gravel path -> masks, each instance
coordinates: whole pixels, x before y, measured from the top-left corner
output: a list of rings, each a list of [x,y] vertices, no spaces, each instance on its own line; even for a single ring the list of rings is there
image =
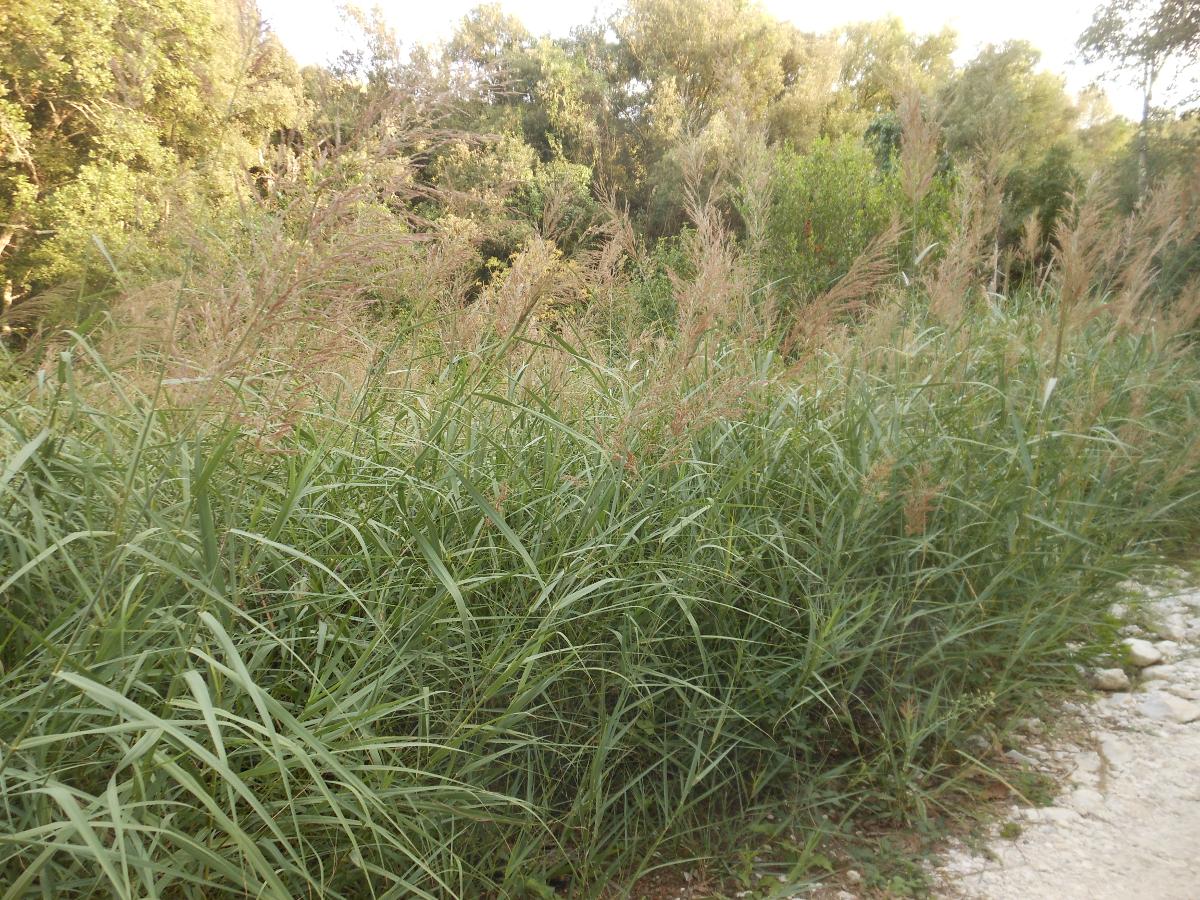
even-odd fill
[[[1036,735],[1011,757],[1062,779],[1066,783],[1054,806],[1037,809],[1013,807],[1009,821],[1021,825],[1020,837],[1006,841],[995,832],[984,856],[961,845],[951,851],[935,874],[940,896],[1016,900],[1200,900],[1200,590],[1174,591],[1148,605],[1156,620],[1146,632],[1130,628],[1131,657],[1144,665],[1130,686],[1119,671],[1096,672],[1096,681],[1109,691],[1094,704],[1068,704],[1065,713],[1080,716],[1089,734],[1075,743],[1043,745]]]

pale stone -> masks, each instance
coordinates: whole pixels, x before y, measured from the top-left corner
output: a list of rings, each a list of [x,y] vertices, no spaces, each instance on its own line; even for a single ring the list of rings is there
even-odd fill
[[[1133,760],[1133,752],[1127,745],[1111,735],[1100,735],[1099,740],[1100,753],[1109,764],[1117,767],[1125,765]]]
[[[1035,768],[1039,765],[1037,760],[1015,749],[1011,749],[1004,754],[1006,758],[1015,763],[1032,768]]]
[[[1088,787],[1077,787],[1071,794],[1070,800],[1072,807],[1084,815],[1099,816],[1104,812],[1104,799],[1100,792]]]
[[[1169,660],[1173,660],[1179,655],[1180,647],[1179,642],[1168,640],[1165,640],[1157,642],[1156,647],[1163,655],[1164,659]]]
[[[1161,651],[1151,643],[1143,639],[1129,638],[1123,642],[1127,649],[1129,659],[1132,664],[1140,668],[1152,666],[1162,661],[1163,655]]]
[[[1036,824],[1050,823],[1057,824],[1064,824],[1080,819],[1079,813],[1072,809],[1061,807],[1031,808],[1025,811],[1024,816],[1027,821]]]
[[[1142,679],[1147,682],[1171,680],[1178,672],[1177,667],[1173,665],[1168,664],[1151,667],[1142,671]]]
[[[1142,715],[1153,720],[1187,724],[1200,718],[1200,705],[1166,693],[1157,691],[1145,696],[1139,706],[1139,710]]]
[[[1097,689],[1107,691],[1124,691],[1130,689],[1130,679],[1123,669],[1117,668],[1098,669],[1092,673],[1092,683]]]
[[[1118,713],[1130,706],[1134,699],[1133,694],[1126,692],[1110,692],[1101,697],[1097,703],[1097,706],[1110,713]]]
[[[1195,701],[1200,701],[1200,689],[1193,688],[1181,685],[1170,685],[1165,688],[1173,694],[1186,700]]]
[[[1101,760],[1099,754],[1093,751],[1081,751],[1074,758],[1075,767],[1069,777],[1071,781],[1082,784],[1092,784],[1096,779],[1101,767]]]
[[[1187,625],[1182,615],[1178,613],[1173,613],[1155,624],[1153,630],[1156,635],[1162,639],[1176,642],[1184,640],[1187,634]]]

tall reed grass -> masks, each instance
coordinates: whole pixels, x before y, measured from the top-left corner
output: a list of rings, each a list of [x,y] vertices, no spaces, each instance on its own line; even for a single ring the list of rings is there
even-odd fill
[[[822,815],[865,809],[914,820],[937,808],[963,767],[983,763],[969,738],[1048,687],[1074,684],[1077,664],[1107,641],[1105,592],[1134,566],[1193,534],[1200,517],[1200,363],[1188,343],[1189,316],[1127,315],[1119,276],[1077,290],[1072,231],[1038,292],[1003,298],[974,289],[963,257],[912,283],[936,284],[943,302],[894,286],[868,258],[869,289],[842,283],[813,303],[807,328],[774,322],[726,235],[697,228],[694,273],[673,278],[678,323],[657,335],[617,334],[630,290],[608,252],[575,266],[536,246],[468,307],[430,282],[426,304],[368,338],[373,310],[337,306],[336,266],[291,260],[265,245],[256,259],[279,277],[228,279],[215,264],[136,300],[137,341],[109,333],[60,339],[34,374],[8,373],[0,419],[0,596],[1,896],[506,897],[596,894],[674,860],[711,857],[720,832],[771,804],[787,804],[803,844]],[[598,311],[572,328],[544,322],[542,312],[578,272]],[[452,244],[419,244],[425,265],[445,266]]]

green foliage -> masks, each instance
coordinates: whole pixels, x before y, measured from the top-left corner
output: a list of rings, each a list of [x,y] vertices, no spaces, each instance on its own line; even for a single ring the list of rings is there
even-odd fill
[[[1084,187],[1084,179],[1079,168],[1077,151],[1067,141],[1050,147],[1040,161],[1031,168],[1018,168],[1011,173],[1007,185],[1008,195],[1001,226],[1003,239],[1010,245],[1017,242],[1022,228],[1031,214],[1037,216],[1040,234],[1052,234],[1064,211],[1070,208],[1072,196]]]
[[[1078,40],[1079,49],[1089,61],[1105,60],[1120,74],[1127,76],[1143,89],[1148,106],[1157,80],[1175,64],[1184,70],[1174,73],[1183,89],[1187,73],[1195,76],[1195,53],[1200,47],[1200,13],[1192,0],[1110,0],[1096,10],[1091,23]],[[1186,96],[1174,98],[1185,103],[1196,99]]]
[[[677,318],[677,308],[672,274],[686,278],[694,276],[694,264],[687,252],[687,244],[693,233],[688,228],[677,235],[659,239],[647,254],[636,272],[630,287],[636,306],[638,318],[656,331],[670,328]]]
[[[1006,177],[1004,208],[997,237],[1007,246],[1015,246],[1030,215],[1037,217],[1042,235],[1051,235],[1061,212],[1067,207],[1069,196],[1079,189],[1089,174],[1077,125],[1079,110],[1065,91],[1063,78],[1039,69],[1040,53],[1028,42],[1018,41],[985,48],[943,91],[946,146],[961,165],[970,159],[981,159]]]
[[[835,141],[819,139],[804,154],[786,150],[778,154],[774,179],[766,264],[771,279],[779,281],[794,296],[809,297],[828,289],[900,211],[900,190],[893,173],[879,169],[874,153],[860,141],[845,137]]]
[[[564,39],[537,38],[496,5],[471,11],[444,46],[405,53],[380,13],[348,12],[361,42],[331,65],[299,71],[241,0],[33,0],[0,6],[0,265],[19,293],[58,291],[94,271],[98,242],[122,271],[121,288],[85,297],[71,332],[10,334],[8,309],[0,353],[0,879],[9,897],[594,897],[680,860],[746,879],[764,836],[789,833],[788,878],[835,868],[817,849],[830,826],[863,813],[922,826],[953,792],[971,737],[1048,690],[1077,683],[1077,665],[1113,648],[1106,592],[1135,566],[1196,535],[1200,501],[1200,361],[1185,349],[1194,338],[1197,204],[1172,180],[1139,220],[1120,221],[1101,203],[1075,208],[1054,249],[1045,242],[1069,191],[1116,160],[1129,183],[1194,162],[1194,123],[1163,115],[1138,141],[1092,97],[1074,103],[1024,43],[991,48],[957,69],[950,34],[911,35],[895,19],[809,36],[738,0],[640,0]],[[919,895],[926,877],[906,852],[887,848],[866,871],[869,889]],[[1024,217],[1038,211],[1020,261],[1027,280],[1004,296],[996,274]]]
[[[782,60],[786,30],[757,5],[731,0],[697,3],[692,0],[631,0],[626,14],[617,22],[618,33],[632,61],[632,75],[650,86],[650,95],[669,89],[678,99],[682,115],[698,126],[718,111],[740,110],[753,117],[761,116],[783,87]]]
[[[1076,111],[1059,76],[1038,69],[1041,54],[1028,42],[1017,41],[998,46],[989,46],[967,65],[945,92],[944,126],[947,144],[952,152],[962,154],[992,152],[1012,166],[1026,166],[1041,159],[1047,151],[1070,134],[1076,120]]]
[[[442,212],[470,218],[478,227],[483,257],[504,264],[521,249],[533,234],[542,233],[557,240],[565,249],[573,249],[595,219],[598,207],[591,194],[591,168],[559,158],[542,163],[533,148],[512,133],[497,141],[473,146],[464,142],[453,143],[435,160],[433,181],[447,196]]]
[[[1113,68],[1112,74],[1135,83],[1141,89],[1143,104],[1137,147],[1135,203],[1141,200],[1154,180],[1164,173],[1151,169],[1152,122],[1155,117],[1154,102],[1161,102],[1156,92],[1165,73],[1172,77],[1173,96],[1169,98],[1176,108],[1185,108],[1196,103],[1200,96],[1197,87],[1196,51],[1200,46],[1200,12],[1193,0],[1111,0],[1097,10],[1090,25],[1079,37],[1078,46],[1085,59],[1092,62],[1105,61]]]
[[[598,217],[598,205],[591,194],[592,174],[590,167],[569,162],[561,157],[546,163],[538,163],[529,182],[524,186],[516,205],[517,213],[537,224],[542,232],[552,236],[567,249],[573,249]]]
[[[1023,828],[1020,824],[1010,821],[1002,824],[999,829],[999,836],[1005,840],[1014,841],[1020,838],[1023,832]]]
[[[572,253],[601,197],[622,203],[648,241],[678,233],[687,223],[688,178],[718,190],[743,178],[748,142],[762,137],[786,159],[817,141],[881,137],[880,124],[894,123],[900,97],[917,93],[942,125],[951,171],[992,158],[1008,177],[1000,250],[1011,250],[1030,215],[1037,213],[1045,242],[1066,195],[1091,176],[1108,169],[1136,185],[1125,192],[1137,197],[1147,182],[1181,166],[1193,148],[1177,139],[1187,126],[1174,118],[1144,128],[1136,159],[1130,158],[1129,126],[1090,97],[1072,102],[1058,78],[1038,70],[1037,52],[1023,42],[988,48],[962,67],[954,66],[952,33],[912,34],[895,18],[859,24],[828,34],[809,34],[774,19],[757,3],[639,0],[562,38],[537,37],[498,4],[480,6],[466,15],[444,46],[401,49],[401,41],[380,14],[346,8],[358,44],[327,67],[310,67],[302,75],[244,0],[73,4],[37,0],[5,10],[0,71],[0,262],[20,297],[96,268],[95,236],[120,262],[143,246],[166,210],[206,204],[230,211],[234,184],[252,166],[264,194],[278,178],[337,155],[343,168],[405,154],[415,159],[408,187],[423,192],[422,215],[469,218],[483,235],[479,261],[505,263],[543,223],[546,193],[571,196],[563,240]],[[878,225],[876,205],[870,204],[834,259],[801,279],[807,292],[845,269],[847,251]],[[1164,1],[1160,24],[1177,46],[1187,45],[1189,17]],[[416,112],[445,131],[397,144]],[[693,143],[707,148],[702,172],[690,171],[687,156]],[[881,143],[880,167],[888,167],[895,140]]]
[[[157,223],[166,191],[187,165],[202,168],[208,178],[227,177],[246,166],[270,129],[300,124],[304,115],[298,72],[278,44],[259,35],[257,13],[233,0],[213,0],[59,3],[54,0],[7,4],[0,14],[0,224],[0,277],[25,292],[84,274],[94,259],[93,235],[113,249]]]
[[[949,27],[935,34],[920,35],[909,32],[899,18],[895,16],[845,27],[838,95],[830,112],[833,133],[861,135],[875,117],[895,109],[901,96],[907,92],[931,94],[944,85],[954,71],[951,55],[957,45],[954,33]]]

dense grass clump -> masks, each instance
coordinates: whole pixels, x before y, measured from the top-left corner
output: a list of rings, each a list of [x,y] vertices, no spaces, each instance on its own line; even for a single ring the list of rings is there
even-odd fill
[[[1022,42],[989,49],[960,70],[949,35],[908,35],[896,19],[810,36],[743,0],[624,3],[566,38],[536,38],[493,4],[472,11],[442,48],[402,46],[380,16],[346,10],[359,47],[301,73],[247,0],[78,4],[24,0],[1,17],[0,135],[0,898],[609,898],[634,895],[680,866],[718,893],[794,894],[840,863],[852,832],[913,827],[931,835],[971,790],[995,788],[1005,728],[1112,646],[1111,587],[1193,537],[1200,518],[1200,202],[1187,121],[1155,115],[1154,154],[1092,97],[1076,104]],[[1128,160],[1129,183],[1100,179],[1104,160]]]
[[[340,397],[310,387],[279,416],[269,368],[224,378],[222,403],[182,401],[190,381],[121,368],[77,338],[29,380],[9,379],[1,422],[5,461],[0,486],[2,870],[8,896],[532,896],[592,891],[673,859],[703,857],[722,825],[784,800],[802,823],[854,806],[919,817],[972,752],[966,737],[1043,686],[1072,683],[1076,664],[1103,635],[1103,588],[1200,519],[1200,361],[1157,332],[1120,329],[1104,311],[1066,315],[1051,300],[978,304],[952,324],[929,316],[919,298],[879,307],[855,333],[832,333],[823,350],[783,356],[768,345],[717,336],[606,358],[552,334],[512,330],[457,356],[378,349],[365,376]]]

